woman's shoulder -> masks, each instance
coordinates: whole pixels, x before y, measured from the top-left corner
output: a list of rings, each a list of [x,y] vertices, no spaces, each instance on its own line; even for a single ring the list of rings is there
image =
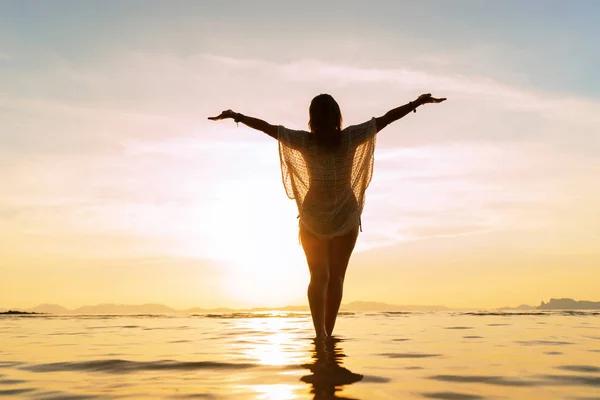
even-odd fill
[[[373,117],[368,120],[358,124],[349,125],[342,130],[344,132],[351,132],[363,130],[368,129],[376,125],[376,119],[377,118]]]

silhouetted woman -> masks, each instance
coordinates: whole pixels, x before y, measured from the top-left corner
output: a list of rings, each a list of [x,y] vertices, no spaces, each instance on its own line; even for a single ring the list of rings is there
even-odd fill
[[[389,124],[403,117],[423,104],[443,102],[445,98],[434,98],[429,94],[420,95],[416,100],[391,110],[382,116],[357,125],[342,128],[342,115],[338,104],[329,94],[320,94],[313,99],[309,108],[309,131],[292,130],[229,110],[224,111],[218,116],[208,118],[214,121],[231,118],[278,140],[282,177],[288,197],[296,200],[300,221],[300,237],[309,267],[311,277],[308,289],[308,298],[315,330],[317,337],[326,337],[332,334],[342,297],[344,279],[348,263],[356,242],[361,222],[360,218],[364,205],[366,191],[372,176],[376,134]]]

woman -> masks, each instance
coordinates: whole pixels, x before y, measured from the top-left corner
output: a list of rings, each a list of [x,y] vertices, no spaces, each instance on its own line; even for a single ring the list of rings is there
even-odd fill
[[[316,336],[323,338],[331,336],[342,299],[344,279],[348,263],[356,242],[361,222],[360,218],[364,205],[366,189],[370,182],[373,170],[373,156],[376,134],[389,124],[403,117],[423,104],[443,102],[446,98],[434,98],[429,94],[420,95],[416,100],[391,110],[384,115],[361,124],[342,128],[342,115],[338,104],[329,94],[320,94],[313,99],[309,108],[309,132],[288,129],[282,126],[272,125],[262,120],[227,110],[210,120],[220,120],[229,118],[265,133],[278,141],[283,182],[289,198],[297,200],[300,222],[300,237],[311,275],[308,291],[308,298]]]

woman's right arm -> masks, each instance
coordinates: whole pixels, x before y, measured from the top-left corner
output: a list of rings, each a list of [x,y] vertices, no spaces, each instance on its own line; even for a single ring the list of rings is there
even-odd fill
[[[235,122],[241,122],[249,127],[263,132],[277,140],[277,135],[278,127],[270,124],[263,120],[257,118],[246,116],[240,113],[233,112],[232,110],[226,110],[219,115],[215,117],[209,117],[208,119],[216,121],[229,118],[234,119]]]
[[[446,100],[446,98],[434,98],[429,94],[423,94],[417,98],[417,99],[406,104],[393,109],[389,111],[381,117],[376,118],[377,132],[381,131],[384,128],[391,123],[396,121],[401,118],[405,116],[412,111],[416,112],[416,108],[421,105],[429,103],[438,103],[442,102]]]

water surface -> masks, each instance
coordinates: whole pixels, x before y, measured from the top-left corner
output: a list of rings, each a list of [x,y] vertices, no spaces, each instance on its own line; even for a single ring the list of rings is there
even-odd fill
[[[0,398],[73,399],[158,398],[191,399],[433,399],[460,400],[493,399],[600,399],[600,312],[468,313],[451,312],[429,313],[349,313],[341,316],[336,327],[336,340],[314,344],[309,314],[273,312],[224,314],[111,316],[0,316]]]

